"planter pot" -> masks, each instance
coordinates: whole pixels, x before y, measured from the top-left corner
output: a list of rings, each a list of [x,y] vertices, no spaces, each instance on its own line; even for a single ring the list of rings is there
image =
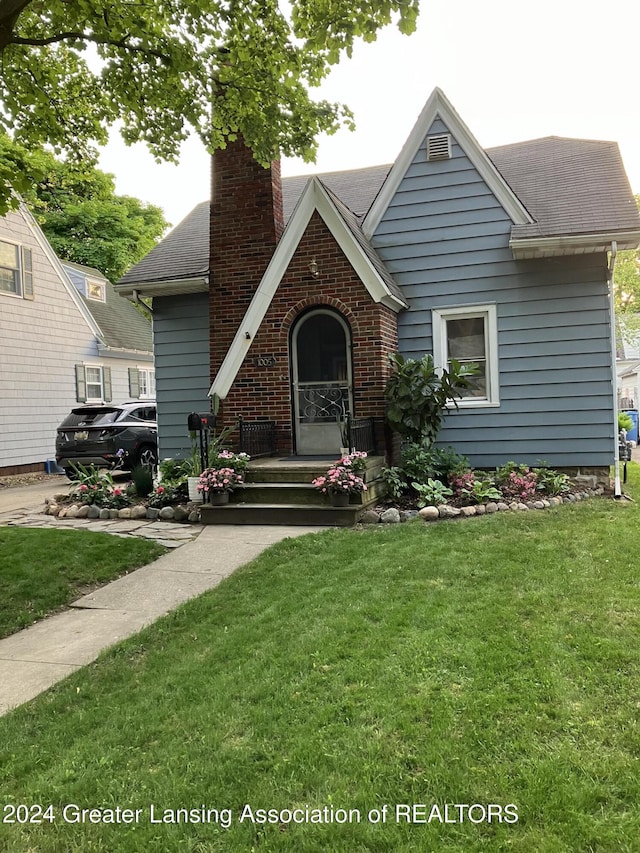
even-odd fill
[[[187,477],[188,488],[188,492],[189,500],[193,502],[203,502],[203,494],[197,490],[197,485],[199,481],[199,477]]]
[[[217,492],[210,492],[208,498],[208,503],[213,506],[220,506],[225,505],[229,503],[229,491],[219,491]]]
[[[344,507],[348,506],[350,501],[350,497],[349,493],[343,492],[338,493],[332,493],[330,497],[332,505],[336,507]]]

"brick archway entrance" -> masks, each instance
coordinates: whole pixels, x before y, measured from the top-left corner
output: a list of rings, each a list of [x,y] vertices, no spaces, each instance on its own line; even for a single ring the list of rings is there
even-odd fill
[[[338,454],[343,443],[340,430],[341,419],[353,411],[353,393],[351,343],[351,331],[345,319],[335,311],[325,307],[318,307],[302,314],[293,326],[291,336],[291,369],[295,447],[298,455]]]

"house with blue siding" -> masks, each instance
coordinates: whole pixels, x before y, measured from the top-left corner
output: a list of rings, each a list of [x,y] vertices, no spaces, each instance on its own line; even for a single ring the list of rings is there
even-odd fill
[[[615,335],[610,294],[617,252],[640,244],[640,219],[616,143],[551,137],[484,150],[441,90],[434,90],[394,164],[347,171],[281,179],[279,161],[264,169],[238,139],[212,157],[212,198],[202,203],[116,285],[122,296],[152,298],[157,387],[160,458],[186,455],[190,446],[186,423],[188,412],[215,409],[219,425],[270,425],[274,454],[303,457],[336,456],[342,443],[339,423],[348,420],[359,442],[389,458],[393,445],[384,420],[384,391],[391,352],[418,359],[429,352],[443,369],[453,359],[476,364],[480,370],[473,386],[447,414],[438,442],[468,456],[472,465],[486,469],[512,460],[576,470],[597,469],[605,478],[616,453]]]

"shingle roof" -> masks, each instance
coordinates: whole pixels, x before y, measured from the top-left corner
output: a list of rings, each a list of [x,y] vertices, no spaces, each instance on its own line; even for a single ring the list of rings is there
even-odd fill
[[[100,329],[106,346],[111,348],[129,350],[146,353],[152,353],[153,345],[151,325],[148,319],[127,299],[117,294],[113,286],[99,270],[62,260],[63,267],[70,268],[70,274],[74,271],[84,276],[101,280],[105,285],[105,302],[88,298],[81,293],[84,302]]]
[[[535,220],[534,224],[513,226],[512,237],[523,238],[549,237],[580,234],[640,231],[640,219],[616,143],[555,137],[545,138],[492,148],[485,151],[513,191]],[[202,202],[157,246],[122,278],[118,284],[130,284],[178,280],[208,275],[209,202]],[[322,182],[360,222],[378,194],[390,170],[390,164],[316,175]],[[311,175],[282,178],[285,221],[289,219]],[[358,239],[367,240],[362,232]]]
[[[189,279],[208,275],[209,259],[209,225],[210,203],[206,201],[199,204],[150,252],[120,279],[119,284]]]
[[[574,139],[551,136],[530,141],[488,149],[487,154],[528,210],[535,222],[530,225],[515,225],[512,236],[517,238],[562,236],[566,235],[631,231],[640,229],[640,219],[635,201],[631,193],[618,146],[615,142]]]

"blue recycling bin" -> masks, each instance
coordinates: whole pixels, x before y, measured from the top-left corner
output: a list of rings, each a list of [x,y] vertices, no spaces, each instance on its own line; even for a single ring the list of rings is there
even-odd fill
[[[639,414],[638,410],[634,409],[627,410],[623,410],[625,414],[629,415],[633,421],[633,425],[631,429],[627,431],[627,440],[635,443],[636,445],[638,442],[639,420]]]

